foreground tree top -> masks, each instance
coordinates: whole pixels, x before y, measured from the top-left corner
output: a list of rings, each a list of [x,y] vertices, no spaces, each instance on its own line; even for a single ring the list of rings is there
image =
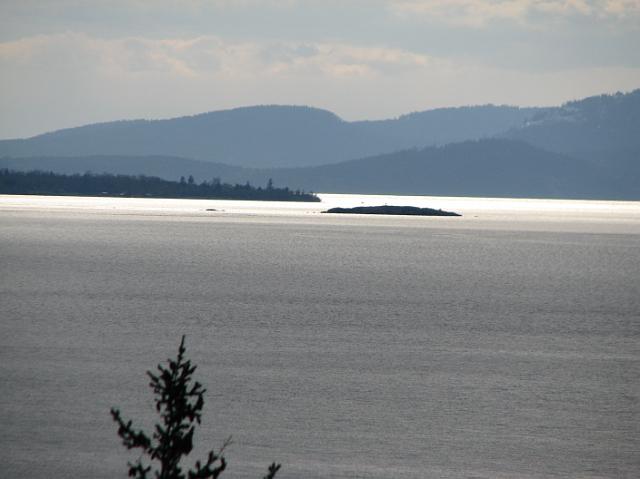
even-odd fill
[[[193,440],[196,424],[200,424],[206,389],[192,377],[197,367],[186,358],[185,338],[183,334],[176,359],[168,359],[168,366],[157,365],[158,373],[147,372],[155,398],[156,410],[160,417],[160,422],[156,424],[152,436],[132,426],[132,421],[123,419],[119,410],[115,408],[111,408],[111,414],[118,427],[118,434],[121,438],[124,446],[130,449],[140,449],[142,453],[140,458],[134,463],[128,463],[128,477],[144,479],[153,477],[157,479],[199,479],[218,478],[226,468],[227,462],[222,454],[226,446],[230,443],[230,438],[217,453],[211,450],[205,462],[197,461],[194,469],[183,472],[179,462],[193,450]],[[263,479],[273,479],[280,468],[280,464],[272,463]],[[150,464],[146,465],[143,461],[142,456],[147,456]]]

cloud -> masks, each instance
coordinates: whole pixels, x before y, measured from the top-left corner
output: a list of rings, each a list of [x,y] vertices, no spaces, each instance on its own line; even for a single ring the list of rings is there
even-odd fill
[[[253,77],[257,75],[321,75],[327,77],[341,77],[371,75],[391,75],[408,70],[423,68],[437,61],[426,56],[399,49],[357,46],[335,42],[236,42],[226,41],[214,36],[200,36],[192,38],[153,39],[137,37],[113,39],[102,39],[71,32],[62,34],[42,35],[0,44],[0,60],[3,70],[20,66],[47,63],[59,70],[67,68],[89,69],[108,75],[134,75],[145,72],[195,78],[204,76]]]
[[[340,92],[371,84],[393,84],[398,78],[419,78],[429,69],[436,69],[443,61],[401,49],[376,46],[370,47],[338,42],[231,41],[212,36],[165,38],[126,37],[122,38],[102,38],[75,32],[36,36],[0,43],[0,138],[21,135],[83,123],[130,117],[161,117],[250,104],[273,103],[324,104],[336,106],[343,96]]]
[[[524,25],[551,18],[591,17],[599,19],[626,19],[631,16],[640,16],[640,0],[389,0],[389,6],[393,12],[402,16],[418,14],[430,19],[460,26],[483,27],[494,21],[509,21]]]
[[[335,41],[312,42],[231,40],[208,35],[161,38],[136,37],[102,38],[74,32],[34,36],[0,44],[0,138],[30,135],[59,128],[115,119],[168,117],[253,104],[303,104],[328,108],[348,119],[388,117],[411,111],[436,107],[478,103],[547,104],[603,92],[636,88],[640,83],[640,68],[615,67],[566,69],[561,72],[541,72],[500,68],[469,59],[449,59],[427,55],[406,49]]]
[[[276,60],[266,66],[265,71],[271,74],[284,74],[321,75],[328,78],[371,77],[389,75],[398,75],[410,70],[416,72],[438,61],[427,56],[399,49],[379,47],[366,47],[339,43],[326,42],[293,46],[285,44],[271,46],[266,48],[266,52],[261,53],[260,58],[269,57]]]
[[[609,0],[605,2],[604,10],[607,14],[612,15],[623,18],[632,15],[640,15],[640,0]]]

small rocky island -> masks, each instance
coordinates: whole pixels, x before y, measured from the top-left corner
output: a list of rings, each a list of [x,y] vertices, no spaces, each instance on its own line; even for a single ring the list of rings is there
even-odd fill
[[[414,206],[399,206],[384,205],[380,206],[364,206],[349,208],[344,208],[336,207],[323,212],[324,213],[339,213],[362,214],[400,215],[427,216],[463,216],[457,213],[446,211],[439,209],[412,207]]]

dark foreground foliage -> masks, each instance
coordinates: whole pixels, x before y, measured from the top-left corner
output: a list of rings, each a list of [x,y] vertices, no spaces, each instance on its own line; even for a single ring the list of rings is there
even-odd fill
[[[380,206],[371,206],[347,208],[336,207],[323,212],[324,213],[340,213],[363,214],[403,215],[424,216],[461,216],[460,214],[439,209],[412,207],[414,206],[399,206],[384,205]]]
[[[141,457],[134,463],[128,463],[130,477],[145,479],[153,477],[160,479],[217,479],[225,469],[227,464],[222,454],[224,447],[217,453],[210,451],[205,462],[196,461],[195,470],[189,470],[185,475],[180,466],[181,459],[189,454],[193,447],[193,439],[196,423],[200,424],[204,400],[203,396],[206,391],[200,383],[191,379],[197,366],[192,366],[191,361],[185,358],[184,335],[180,344],[177,359],[168,361],[168,367],[158,364],[159,374],[147,371],[155,397],[156,409],[162,420],[156,426],[152,437],[143,431],[133,428],[131,420],[124,420],[117,408],[111,408],[111,414],[118,427],[118,434],[122,439],[123,444],[129,449],[139,449],[153,462],[157,463],[158,467],[143,464]],[[280,464],[272,463],[263,479],[273,479],[280,468]]]
[[[82,174],[67,175],[41,171],[22,172],[5,169],[0,169],[0,194],[23,194],[73,196],[110,196],[133,197],[177,198],[226,199],[318,202],[320,199],[316,195],[298,190],[294,191],[287,188],[275,188],[271,179],[264,187],[255,187],[247,183],[243,185],[222,183],[219,178],[196,183],[192,176],[175,181],[165,180],[157,177],[86,173]]]

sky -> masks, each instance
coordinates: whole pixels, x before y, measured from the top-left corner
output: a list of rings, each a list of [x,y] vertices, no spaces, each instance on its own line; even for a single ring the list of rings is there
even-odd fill
[[[53,130],[96,122],[140,118],[165,118],[258,104],[296,104],[328,109],[346,120],[391,118],[409,112],[441,107],[481,104],[554,105],[592,95],[640,89],[640,0],[38,0],[0,0],[0,135],[2,139],[27,137]]]

